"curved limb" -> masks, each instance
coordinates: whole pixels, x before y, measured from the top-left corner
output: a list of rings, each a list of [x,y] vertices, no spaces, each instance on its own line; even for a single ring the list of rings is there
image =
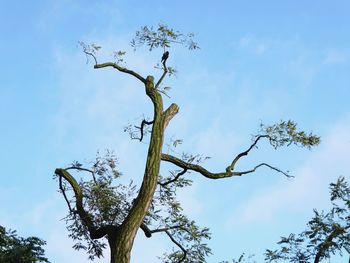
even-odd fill
[[[90,215],[86,212],[83,206],[83,194],[79,184],[65,169],[56,169],[55,172],[56,175],[59,176],[60,184],[60,188],[62,185],[62,178],[66,180],[70,185],[73,189],[76,201],[75,203],[77,212],[84,225],[86,226],[89,232],[91,239],[98,239],[103,237],[109,233],[110,231],[116,229],[114,228],[116,227],[107,225],[109,226],[96,227],[91,219]],[[65,193],[63,190],[63,192],[68,205],[69,203],[67,197],[66,198]],[[70,205],[69,206],[69,207],[72,212]]]
[[[186,162],[178,158],[168,154],[162,154],[161,159],[164,161],[169,162],[184,169],[196,171],[197,172],[208,178],[213,179],[218,179],[236,176],[240,176],[254,172],[258,168],[262,166],[265,166],[283,174],[288,177],[292,177],[286,172],[283,172],[283,171],[277,168],[265,163],[262,163],[254,167],[253,169],[241,172],[236,172],[228,170],[228,169],[224,172],[217,173],[213,173],[209,171],[203,167],[199,165]]]
[[[121,72],[132,75],[133,76],[138,79],[143,83],[145,84],[146,83],[146,79],[145,79],[137,73],[133,71],[126,68],[122,67],[115,63],[111,62],[105,62],[107,63],[97,64],[97,62],[94,66],[95,69],[103,68],[107,67],[111,67],[116,69]]]
[[[145,79],[140,75],[137,73],[133,71],[123,67],[117,64],[118,63],[108,62],[100,64],[97,61],[96,55],[95,54],[95,50],[89,51],[92,50],[88,47],[90,46],[83,45],[83,51],[87,56],[91,56],[94,59],[95,63],[94,67],[95,69],[107,67],[111,67],[116,69],[121,72],[132,75],[133,76],[138,79],[143,83],[146,84],[146,79]]]

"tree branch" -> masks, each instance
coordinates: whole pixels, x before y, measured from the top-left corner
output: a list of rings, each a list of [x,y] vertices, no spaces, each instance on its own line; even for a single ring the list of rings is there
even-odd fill
[[[190,163],[188,163],[178,158],[168,154],[163,153],[161,157],[162,160],[173,164],[184,169],[196,171],[197,172],[208,178],[213,179],[218,179],[230,177],[235,176],[240,176],[254,172],[256,169],[262,166],[266,166],[274,170],[283,174],[288,177],[292,177],[287,173],[277,168],[265,163],[262,163],[256,166],[252,169],[247,171],[240,172],[236,172],[228,170],[224,172],[218,173],[213,173],[207,170],[203,167],[199,165]]]
[[[235,174],[232,172],[212,173],[207,170],[201,166],[196,164],[188,163],[178,158],[168,154],[163,153],[161,157],[162,160],[173,164],[184,169],[196,171],[197,172],[208,178],[213,179],[217,179],[234,176]]]
[[[150,125],[154,123],[154,121],[147,121],[144,119],[143,121],[142,119],[141,126],[139,126],[141,127],[135,126],[135,128],[139,129],[141,134],[140,138],[134,138],[132,139],[137,139],[141,142],[144,136],[144,130],[143,130],[145,125]]]
[[[105,62],[107,63],[97,64],[97,62],[94,66],[95,69],[103,68],[108,67],[112,67],[116,69],[121,72],[132,75],[133,76],[138,79],[143,83],[146,84],[146,80],[141,76],[137,73],[133,71],[126,68],[122,67],[115,63],[111,62]]]
[[[65,171],[72,170],[85,171],[91,173],[92,176],[95,183],[97,183],[94,171],[91,170],[86,168],[76,166],[72,166],[64,169],[67,170]]]
[[[152,236],[152,232],[145,223],[141,223],[140,227],[143,231],[146,237],[149,238]]]
[[[255,140],[251,146],[245,151],[238,154],[234,159],[231,164],[231,165],[226,168],[226,171],[233,171],[235,165],[240,158],[244,156],[247,156],[250,151],[254,148],[260,139],[265,138],[270,138],[270,136],[268,135],[259,135]]]
[[[168,72],[168,70],[166,64],[166,60],[162,62],[163,66],[163,73],[162,75],[156,84],[155,87],[157,89],[165,77]]]
[[[98,64],[97,59],[94,53],[96,52],[94,51],[90,51],[89,44],[87,47],[85,44],[81,44],[83,45],[83,52],[87,55],[93,57],[95,63],[94,67],[95,69],[107,67],[112,67],[116,69],[121,72],[129,74],[135,77],[145,84],[146,84],[146,80],[141,76],[137,73],[133,71],[126,68],[122,67],[116,63],[111,62],[101,63],[103,64]]]
[[[179,109],[178,105],[177,105],[174,103],[172,103],[164,112],[163,114],[164,128],[166,128],[171,119],[178,113]]]
[[[146,236],[146,237],[150,238],[154,232],[155,233],[165,232],[174,244],[176,244],[183,252],[183,256],[178,262],[178,263],[183,262],[186,258],[187,252],[185,248],[178,242],[176,241],[170,233],[169,230],[173,229],[177,229],[182,228],[183,230],[183,226],[181,225],[172,226],[163,228],[159,228],[154,230],[150,230],[146,224],[142,223],[140,227],[144,232]],[[185,228],[184,230],[186,230]]]
[[[293,178],[295,177],[291,175],[286,172],[283,171],[266,163],[262,163],[258,165],[253,168],[253,169],[241,172],[235,172],[233,173],[237,176],[240,176],[251,173],[256,171],[256,169],[262,166],[265,166],[271,169],[276,171],[277,172],[281,173],[287,177],[288,178]]]
[[[184,227],[183,225],[170,226],[168,227],[160,228],[152,230],[144,223],[143,222],[140,226],[140,227],[143,231],[146,237],[149,238],[151,237],[153,233],[165,232],[166,231],[174,229],[178,229],[181,228],[183,230],[187,231]]]
[[[187,252],[183,246],[173,238],[169,231],[166,230],[165,232],[174,244],[176,244],[183,252],[183,257],[177,262],[179,263],[183,262],[186,258],[187,254]]]
[[[61,178],[63,178],[70,184],[73,189],[76,201],[76,206],[77,212],[84,225],[86,226],[92,239],[98,239],[108,234],[108,232],[113,230],[116,228],[113,226],[104,226],[97,228],[96,227],[91,219],[90,215],[86,212],[83,206],[83,196],[82,191],[79,185],[73,176],[72,176],[64,169],[56,169],[55,172],[56,175],[59,176],[60,182],[60,188],[62,182]],[[64,193],[65,199],[66,197]],[[67,198],[66,201],[68,200]]]
[[[169,184],[175,182],[179,177],[183,175],[187,172],[187,168],[184,168],[186,169],[182,169],[184,170],[178,173],[177,174],[174,178],[168,181],[163,183],[159,182],[157,183],[160,185],[163,187],[164,187]]]
[[[73,209],[71,208],[70,203],[66,195],[66,194],[65,190],[63,186],[62,178],[63,177],[59,176],[59,187],[63,195],[68,207],[70,212],[73,213]]]

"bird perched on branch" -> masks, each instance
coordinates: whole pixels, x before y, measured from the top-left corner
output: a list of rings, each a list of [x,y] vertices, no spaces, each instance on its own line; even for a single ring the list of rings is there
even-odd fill
[[[163,53],[161,60],[162,63],[165,63],[169,56],[169,51],[167,51]]]

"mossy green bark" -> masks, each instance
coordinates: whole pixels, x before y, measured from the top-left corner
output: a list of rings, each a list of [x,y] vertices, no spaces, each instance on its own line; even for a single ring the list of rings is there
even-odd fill
[[[150,206],[157,185],[160,166],[165,128],[170,120],[178,111],[178,108],[174,103],[163,113],[163,102],[161,96],[154,86],[154,78],[151,76],[147,76],[145,85],[146,93],[149,96],[153,103],[154,109],[154,121],[152,129],[150,141],[142,184],[138,195],[128,215],[121,226],[118,227],[118,231],[109,236],[109,244],[111,248],[111,263],[130,263],[130,254],[136,234]]]

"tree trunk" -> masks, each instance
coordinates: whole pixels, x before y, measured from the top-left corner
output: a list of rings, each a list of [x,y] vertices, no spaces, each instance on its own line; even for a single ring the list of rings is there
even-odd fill
[[[132,247],[133,241],[133,239],[130,243],[129,237],[128,239],[124,233],[118,229],[116,231],[109,233],[108,238],[111,256],[110,263],[129,263],[130,261],[130,255]]]
[[[178,105],[172,104],[163,114],[163,106],[162,97],[154,87],[153,76],[148,76],[146,80],[146,90],[147,94],[151,99],[154,105],[154,120],[151,135],[143,181],[138,195],[129,213],[122,224],[118,227],[118,231],[108,238],[111,251],[111,263],[129,263],[131,250],[133,245],[134,239],[139,228],[142,223],[151,203],[157,185],[160,166],[163,142],[165,128],[170,120],[178,111]]]
[[[111,246],[110,245],[111,255],[110,263],[129,263],[130,261],[130,257],[131,247],[129,250],[124,244],[120,244],[120,241],[119,244],[115,244]]]

